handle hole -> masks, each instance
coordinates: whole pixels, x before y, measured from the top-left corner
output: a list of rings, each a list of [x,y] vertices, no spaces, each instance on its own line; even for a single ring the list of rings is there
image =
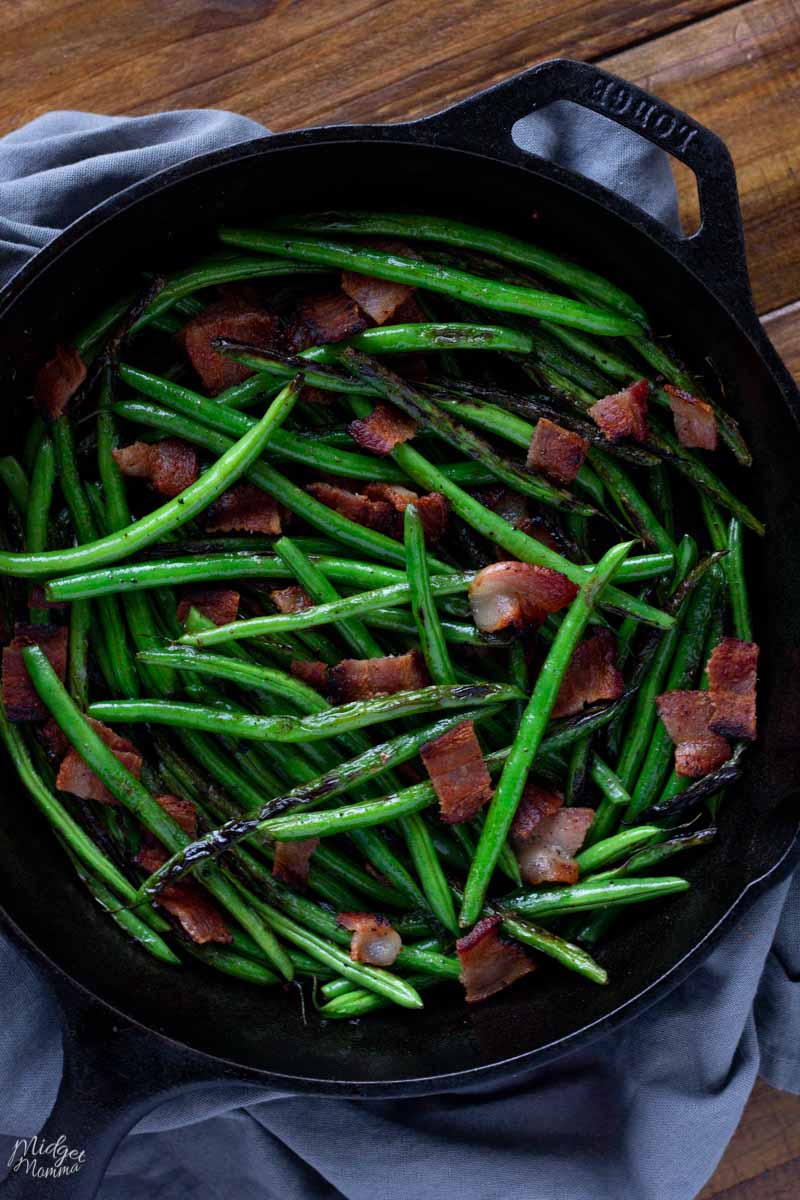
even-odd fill
[[[520,150],[536,154],[594,180],[627,199],[686,239],[700,228],[700,208],[695,173],[672,154],[610,118],[570,100],[556,100],[515,122],[511,130],[512,141]]]

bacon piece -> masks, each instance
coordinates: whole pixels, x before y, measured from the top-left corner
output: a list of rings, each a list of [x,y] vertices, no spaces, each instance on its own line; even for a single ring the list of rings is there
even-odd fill
[[[305,611],[314,606],[314,602],[305,589],[298,585],[290,585],[284,588],[271,590],[270,596],[276,608],[282,613],[289,614]]]
[[[472,720],[461,723],[422,747],[420,754],[439,800],[441,820],[455,824],[471,819],[492,796],[492,784],[475,731]]]
[[[543,816],[523,840],[515,839],[515,849],[523,881],[531,886],[546,883],[575,883],[579,877],[579,866],[574,856],[582,845],[595,816],[594,809],[574,807],[567,808],[559,807],[556,811]]]
[[[419,496],[411,490],[400,485],[379,482],[368,484],[365,490],[368,497],[374,500],[386,500],[393,506],[397,514],[401,516],[410,502],[414,503],[418,510],[426,542],[430,544],[440,540],[446,529],[449,517],[449,503],[444,495],[434,492]],[[396,537],[402,537],[402,523],[398,521],[393,531]]]
[[[681,445],[686,447],[713,450],[717,449],[717,420],[712,406],[686,391],[666,383],[663,390],[668,394],[673,415],[676,434]]]
[[[469,587],[469,598],[474,621],[477,627],[484,632],[495,632],[513,624],[519,629],[542,622],[548,613],[558,611],[573,600],[579,589],[559,571],[516,561],[504,561],[489,565],[478,572]]]
[[[510,835],[513,841],[520,843],[529,841],[534,837],[540,822],[557,812],[563,805],[563,797],[560,793],[549,790],[532,781],[527,781],[512,824]]]
[[[416,425],[412,418],[401,410],[392,405],[379,402],[367,418],[354,420],[348,427],[349,434],[360,447],[378,455],[388,455],[396,446],[413,438],[416,433]]]
[[[186,619],[191,608],[195,608],[204,616],[218,626],[228,624],[236,620],[238,613],[240,594],[232,589],[209,587],[211,588],[193,588],[184,590],[178,603],[176,613],[178,621],[182,624]]]
[[[396,516],[395,509],[384,500],[374,500],[355,492],[324,482],[307,484],[307,491],[323,504],[360,525],[388,534],[393,533]]]
[[[383,915],[375,913],[359,912],[342,912],[337,915],[338,924],[352,932],[350,948],[350,956],[353,961],[380,967],[388,967],[393,965],[402,947],[401,937]]]
[[[361,660],[347,658],[330,669],[330,694],[333,703],[342,703],[375,697],[423,687],[430,683],[420,650],[414,649],[403,655]]]
[[[713,713],[710,723],[711,731],[724,737],[751,741],[756,739],[756,688],[759,648],[757,644],[733,638],[723,638],[713,651],[709,659],[707,670]]]
[[[336,291],[306,297],[299,306],[289,332],[290,345],[294,351],[301,351],[312,346],[336,342],[361,332],[368,327],[368,322],[353,299],[342,291]]]
[[[676,745],[675,760],[675,770],[678,775],[691,778],[699,778],[715,770],[731,757],[731,748],[727,740],[709,727],[715,710],[710,692],[675,690],[657,697],[656,704],[659,715],[670,737]]]
[[[589,408],[588,413],[610,442],[615,442],[627,437],[639,442],[645,441],[649,434],[647,419],[647,399],[649,392],[649,384],[647,380],[641,379],[620,392],[604,397]]]
[[[159,495],[170,498],[179,494],[199,478],[199,459],[195,448],[185,441],[174,437],[152,444],[137,442],[123,448],[112,450],[113,456],[123,475],[144,478]]]
[[[486,999],[534,970],[536,965],[522,946],[501,940],[499,932],[502,917],[492,916],[481,919],[467,935],[456,942],[456,950],[461,966],[460,979],[465,989],[467,1003],[475,1003]]]
[[[213,304],[186,325],[180,336],[193,367],[206,389],[214,396],[229,387],[242,382],[253,374],[253,370],[218,351],[212,345],[213,340],[220,337],[249,344],[267,350],[279,347],[282,341],[278,317],[270,312],[250,306],[240,298],[228,298]]]
[[[35,377],[33,391],[35,403],[42,415],[54,421],[63,413],[67,405],[86,379],[87,369],[76,349],[70,345],[60,344],[56,348],[53,356],[39,368]]]
[[[175,884],[170,884],[159,894],[158,903],[176,919],[186,934],[198,945],[211,941],[226,944],[232,942],[232,937],[220,913],[199,885],[191,878]],[[186,834],[195,839],[198,831],[198,816],[196,807],[191,801],[172,794],[165,794],[154,797],[156,801],[177,823]],[[169,859],[168,851],[148,832],[134,863],[151,875]]]
[[[487,487],[474,491],[474,496],[480,503],[494,511],[515,528],[554,550],[559,550],[558,543],[541,519],[531,516],[526,498],[508,488],[499,486]],[[508,551],[495,545],[498,561],[508,561]]]
[[[297,840],[276,842],[272,874],[276,878],[295,888],[304,889],[307,885],[311,858],[319,843],[318,837]]]
[[[56,761],[60,761],[66,753],[69,747],[68,740],[56,722],[51,718],[37,730],[39,739],[49,756]]]
[[[410,297],[414,290],[412,286],[346,271],[341,276],[341,289],[356,302],[360,309],[367,313],[377,325],[382,325],[392,318]]]
[[[616,664],[616,640],[608,629],[601,629],[577,646],[564,678],[551,717],[571,716],[579,712],[586,706],[601,701],[612,701],[618,699],[624,691],[624,679]]]
[[[2,649],[2,699],[8,719],[13,723],[48,719],[49,711],[40,699],[30,678],[22,656],[22,649],[35,644],[42,649],[62,683],[66,677],[68,632],[66,626],[31,625],[19,623],[15,627],[15,635],[12,641]]]
[[[206,527],[209,532],[221,532],[242,531],[278,536],[282,531],[281,515],[277,502],[269,495],[253,484],[246,482],[239,482],[227,490],[209,507]]]
[[[94,772],[89,767],[74,747],[70,747],[60,766],[56,781],[56,788],[84,799],[92,800],[112,806],[116,805],[117,801]],[[87,723],[101,739],[123,766],[136,778],[140,777],[143,760],[133,743],[92,718],[84,717]]]
[[[574,480],[584,462],[589,446],[588,441],[575,432],[564,428],[542,416],[537,423],[529,446],[526,462],[527,467],[540,472],[556,484],[569,484]]]
[[[290,674],[322,694],[327,693],[329,681],[329,668],[326,663],[319,661],[292,660],[290,664]]]

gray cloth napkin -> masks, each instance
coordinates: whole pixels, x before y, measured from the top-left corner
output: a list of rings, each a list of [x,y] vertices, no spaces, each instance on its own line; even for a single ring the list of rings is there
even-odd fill
[[[290,1200],[396,1200],[458,1197],[471,1200],[691,1200],[712,1172],[738,1122],[757,1073],[779,1087],[800,1092],[800,881],[773,886],[736,924],[710,958],[670,996],[613,1035],[536,1072],[514,1086],[397,1102],[324,1101],[266,1091],[241,1108],[241,1092],[222,1085],[176,1098],[154,1110],[118,1148],[99,1193],[102,1200]],[[264,128],[241,116],[214,111],[185,111],[140,118],[112,118],[71,112],[49,113],[0,141],[0,285],[72,220],[129,184],[195,154],[263,135]],[[0,1162],[7,1162],[15,1138],[35,1134],[48,1115],[58,1088],[62,1063],[57,1011],[47,986],[7,941],[0,939]],[[595,178],[677,230],[677,202],[666,155],[608,120],[564,102],[516,123],[517,144]]]

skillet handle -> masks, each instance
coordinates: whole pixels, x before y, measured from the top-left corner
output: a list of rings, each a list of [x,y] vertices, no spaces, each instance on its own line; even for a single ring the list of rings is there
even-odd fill
[[[568,100],[592,110],[625,127],[672,154],[695,173],[700,201],[701,227],[688,239],[673,233],[628,202],[596,185],[604,203],[627,216],[633,210],[639,223],[644,220],[683,262],[731,309],[752,328],[755,320],[747,268],[736,178],[730,153],[721,138],[682,112],[631,83],[587,63],[566,59],[555,59],[543,63],[417,124],[427,138],[433,133],[437,143],[481,152],[517,164],[529,157],[512,142],[511,130],[516,121],[556,101]],[[559,174],[568,178],[572,174],[560,167]]]
[[[231,1084],[224,1067],[122,1018],[66,978],[38,956],[30,956],[38,971],[44,969],[62,1007],[63,1073],[54,1108],[37,1138],[20,1139],[13,1153],[8,1176],[0,1185],[1,1200],[76,1200],[94,1200],[109,1161],[122,1139],[142,1117],[173,1095],[207,1087],[224,1079]],[[62,1164],[65,1172],[51,1175],[39,1173]],[[73,1154],[59,1162],[65,1151]],[[56,1142],[56,1149],[46,1150]]]

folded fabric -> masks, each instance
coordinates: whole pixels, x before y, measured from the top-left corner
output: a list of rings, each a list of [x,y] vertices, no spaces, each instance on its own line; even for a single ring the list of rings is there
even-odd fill
[[[734,1129],[758,1071],[777,1086],[800,1091],[800,882],[771,887],[737,923],[711,957],[667,998],[610,1036],[535,1072],[512,1086],[397,1102],[329,1101],[263,1091],[242,1108],[242,1092],[223,1085],[178,1097],[154,1110],[120,1145],[101,1187],[100,1200],[228,1200],[310,1200],[339,1197],[355,1200],[459,1197],[463,1200],[615,1200],[691,1200],[710,1175]],[[246,118],[212,110],[114,119],[78,113],[50,113],[0,141],[0,284],[72,220],[130,183],[206,150],[264,135],[265,129]],[[8,1160],[15,1137],[30,1136],[42,1126],[57,1092],[62,1064],[56,1010],[46,984],[10,944],[0,939],[0,1164]],[[677,230],[676,196],[666,155],[606,119],[563,102],[518,122],[513,134],[519,145],[596,178]]]

